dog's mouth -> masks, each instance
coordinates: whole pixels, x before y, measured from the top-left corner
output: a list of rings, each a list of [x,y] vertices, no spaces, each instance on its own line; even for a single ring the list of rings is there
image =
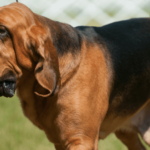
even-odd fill
[[[2,79],[0,81],[0,96],[11,97],[13,97],[15,93],[16,85],[16,79],[15,75],[11,76],[13,75],[9,76],[10,77],[6,76]]]

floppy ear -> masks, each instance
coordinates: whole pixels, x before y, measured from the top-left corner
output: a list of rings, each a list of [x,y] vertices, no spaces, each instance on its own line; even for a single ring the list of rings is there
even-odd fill
[[[35,68],[35,76],[38,82],[43,88],[47,90],[47,94],[43,94],[36,92],[34,93],[38,95],[38,96],[47,97],[54,93],[57,88],[59,85],[58,81],[60,77],[58,61],[57,53],[55,48],[51,41],[50,37],[47,33],[45,29],[41,26],[36,26],[37,25],[30,27],[30,28],[27,32],[29,37],[29,41],[30,45],[32,48],[39,56],[37,64]]]

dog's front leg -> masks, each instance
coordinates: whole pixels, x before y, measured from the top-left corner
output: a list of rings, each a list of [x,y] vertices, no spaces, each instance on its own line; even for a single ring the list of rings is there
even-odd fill
[[[68,145],[64,147],[64,146],[60,144],[56,144],[55,146],[56,150],[66,150],[64,149],[69,150],[98,150],[96,149],[95,149],[92,141],[94,141],[88,137],[81,135],[77,135],[69,139],[72,141],[68,141],[71,143],[66,144]]]
[[[66,150],[64,149],[69,150],[98,150],[98,138],[95,140],[94,140],[89,137],[85,135],[74,135],[76,136],[69,138],[71,139],[67,142],[67,146],[64,147],[63,145],[59,144],[55,144],[55,146],[56,150]]]
[[[70,139],[66,142],[68,142],[67,145],[67,150],[92,150],[96,149],[94,147],[95,143],[94,145],[95,141],[96,140],[86,135],[85,135],[80,134],[76,135],[72,137],[70,137]]]
[[[60,89],[58,94],[58,98],[56,102],[56,107],[57,113],[55,121],[55,126],[57,129],[58,136],[63,147],[67,150],[98,150],[98,139],[100,127],[102,123],[108,109],[109,99],[110,88],[109,81],[109,77],[106,64],[104,59],[103,54],[99,49],[96,49],[93,54],[93,50],[86,53],[86,60],[84,56],[80,67],[74,76],[67,80],[64,86]],[[100,61],[102,63],[96,63]]]
[[[58,136],[62,145],[62,149],[71,150],[97,150],[98,148],[98,139],[100,127],[103,120],[106,114],[108,107],[108,99],[96,101],[96,96],[93,96],[93,99],[90,97],[82,99],[74,99],[62,100],[59,102],[59,106],[60,112],[57,117],[55,121],[58,133]],[[56,145],[58,146],[55,146],[57,150],[61,150],[61,146]],[[76,97],[74,96],[73,96],[71,97]]]

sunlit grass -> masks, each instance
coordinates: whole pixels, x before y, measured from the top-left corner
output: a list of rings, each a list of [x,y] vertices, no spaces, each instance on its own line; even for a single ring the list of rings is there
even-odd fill
[[[36,127],[24,116],[22,111],[21,108],[20,103],[17,97],[16,97],[9,99],[1,97],[0,98],[0,150],[54,150],[54,148],[53,144],[48,141],[43,131],[40,130]],[[116,138],[114,134],[111,134],[111,135],[106,138],[108,139],[102,140],[99,143],[99,149],[106,150],[127,150],[127,148]],[[147,150],[150,150],[150,148],[147,148]]]

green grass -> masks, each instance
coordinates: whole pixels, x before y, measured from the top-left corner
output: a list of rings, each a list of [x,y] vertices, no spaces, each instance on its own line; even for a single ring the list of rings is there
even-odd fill
[[[0,97],[0,150],[54,150],[54,148],[53,144],[48,141],[43,131],[40,130],[36,127],[24,116],[22,111],[21,108],[20,103],[17,97],[14,97],[10,99],[2,97]],[[99,143],[99,149],[106,150],[127,150],[127,148],[116,138],[114,134],[109,135],[105,140],[101,140]],[[147,150],[150,150],[150,148],[147,148]]]

